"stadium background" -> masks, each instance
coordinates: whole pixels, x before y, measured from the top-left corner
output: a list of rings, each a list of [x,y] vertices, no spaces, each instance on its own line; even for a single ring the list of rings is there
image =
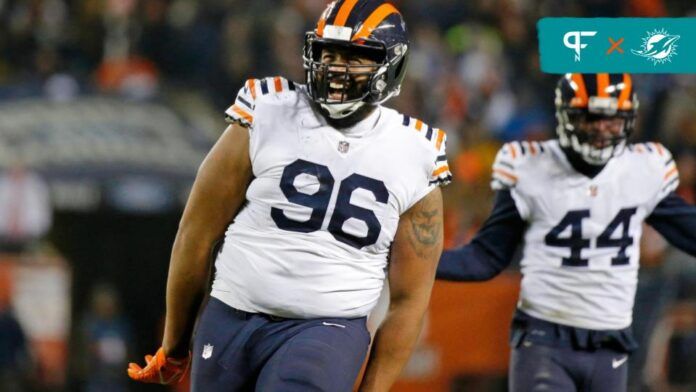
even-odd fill
[[[327,1],[219,0],[0,0],[0,168],[6,177],[15,172],[34,173],[43,179],[51,226],[27,235],[21,248],[4,247],[0,256],[0,390],[73,391],[133,391],[166,389],[132,383],[125,376],[126,363],[156,349],[161,331],[168,257],[181,210],[198,164],[225,126],[222,113],[247,78],[282,75],[299,82],[304,80],[301,58],[304,31],[311,29]],[[395,2],[407,21],[412,43],[409,67],[402,94],[387,105],[448,131],[448,158],[456,181],[445,190],[447,247],[467,241],[488,213],[492,194],[488,186],[491,160],[502,143],[516,139],[539,140],[554,136],[553,87],[558,76],[542,74],[539,69],[535,23],[542,16],[696,16],[696,7],[691,1],[633,0],[542,1],[522,0],[404,0]],[[520,276],[514,267],[490,283],[462,285],[437,283],[423,336],[395,391],[504,391],[508,353],[507,328],[514,305]],[[666,245],[659,235],[649,230],[645,234],[635,325],[643,348],[632,359],[632,391],[644,384],[657,391],[696,389],[696,263]],[[674,151],[681,174],[679,193],[693,203],[696,197],[696,75],[636,75],[641,109],[636,141],[658,140]],[[37,208],[28,202],[15,208]]]

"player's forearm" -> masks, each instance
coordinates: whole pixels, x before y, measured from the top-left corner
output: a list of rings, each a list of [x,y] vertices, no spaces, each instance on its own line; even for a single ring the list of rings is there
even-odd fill
[[[470,244],[453,250],[446,251],[442,254],[437,270],[437,279],[441,280],[456,281],[483,281],[491,279],[496,276],[509,264],[509,260],[498,260],[476,241]]]
[[[669,243],[692,256],[696,256],[696,207],[687,203],[683,198],[672,192],[661,201],[645,221],[658,231]]]
[[[387,317],[376,334],[367,367],[360,388],[360,392],[388,391],[397,379],[408,360],[420,334],[427,305],[427,300],[423,302],[405,301],[391,305]]]
[[[444,252],[440,260],[437,271],[437,279],[455,281],[482,281],[491,279],[497,275],[510,264],[526,230],[526,224],[519,214],[510,190],[497,191],[492,212],[474,238],[468,245]]]
[[[186,353],[200,303],[205,293],[208,273],[208,261],[211,249],[215,241],[223,235],[225,230],[245,201],[246,189],[251,179],[251,165],[248,153],[248,130],[236,124],[228,127],[204,160],[198,172],[182,217],[172,251],[167,287],[166,319],[163,346],[166,355],[170,355]]]
[[[166,354],[176,357],[186,354],[195,321],[196,313],[205,294],[206,284],[209,270],[208,261],[212,242],[198,238],[184,227],[180,227],[173,247],[166,290],[166,316],[164,336],[162,345]]]
[[[388,391],[401,372],[417,340],[421,328],[424,315],[428,305],[434,280],[436,267],[441,253],[443,240],[442,197],[440,189],[436,188],[402,215],[391,250],[389,270],[390,306],[387,317],[376,335],[373,347],[360,390],[365,391]]]

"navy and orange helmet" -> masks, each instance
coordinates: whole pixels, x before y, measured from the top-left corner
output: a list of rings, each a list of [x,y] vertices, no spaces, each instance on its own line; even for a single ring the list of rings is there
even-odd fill
[[[364,104],[379,104],[398,94],[405,74],[409,44],[405,22],[395,6],[383,0],[338,0],[330,3],[321,16],[314,30],[306,32],[303,57],[309,96],[336,118],[343,118],[353,113]],[[335,68],[329,69],[329,64],[322,63],[321,58],[322,49],[331,46],[368,56],[377,63],[369,66],[342,65],[342,69],[337,72]],[[348,80],[352,75],[361,74],[368,76],[368,81],[359,91],[343,94],[340,99],[329,99],[329,81],[338,76]]]
[[[588,74],[573,73],[564,75],[558,82],[555,92],[556,117],[558,121],[557,132],[561,146],[577,153],[587,162],[594,165],[603,165],[610,159],[622,152],[626,145],[628,138],[634,130],[637,111],[639,105],[631,76],[627,74],[610,74],[606,73]],[[617,119],[623,119],[623,129],[618,133],[609,135],[587,132],[582,124],[604,119]]]

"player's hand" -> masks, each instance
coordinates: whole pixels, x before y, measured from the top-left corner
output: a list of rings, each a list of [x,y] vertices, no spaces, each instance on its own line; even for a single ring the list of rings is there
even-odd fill
[[[162,347],[153,355],[145,355],[145,367],[141,368],[137,363],[130,363],[127,370],[129,377],[134,380],[147,383],[170,384],[179,382],[184,377],[188,370],[190,362],[190,353],[187,357],[181,358],[177,358],[167,357]]]

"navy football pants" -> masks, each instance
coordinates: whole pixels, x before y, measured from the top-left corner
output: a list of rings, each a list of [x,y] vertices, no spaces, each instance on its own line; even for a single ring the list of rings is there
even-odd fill
[[[349,319],[333,318],[302,320],[282,319],[260,314],[248,313],[233,309],[212,296],[203,312],[194,337],[191,390],[197,392],[240,391],[351,391],[352,387],[367,353],[370,337],[366,327],[366,318]]]
[[[565,392],[621,392],[626,391],[627,385],[628,354],[608,349],[599,349],[595,351],[576,350],[570,347],[558,347],[543,345],[525,340],[518,347],[513,347],[510,363],[509,391],[514,392],[538,392],[542,391]]]

